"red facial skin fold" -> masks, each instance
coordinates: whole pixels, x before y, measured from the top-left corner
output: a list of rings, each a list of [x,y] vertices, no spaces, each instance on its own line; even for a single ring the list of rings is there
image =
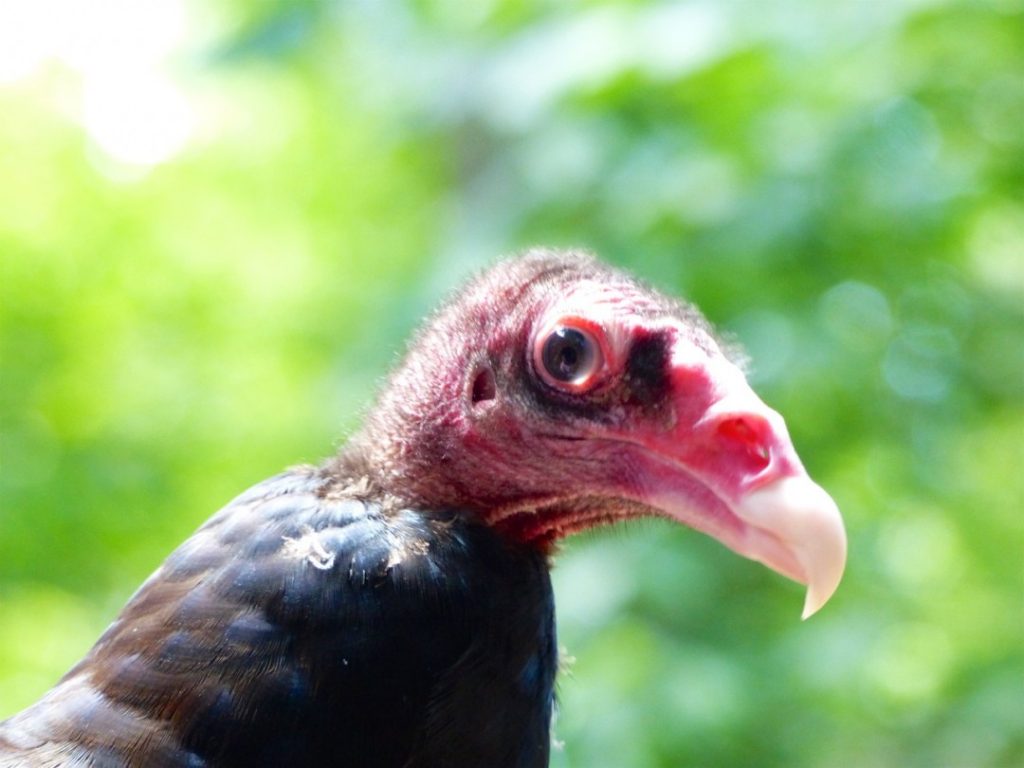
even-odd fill
[[[369,463],[387,487],[402,487],[409,505],[460,505],[512,538],[547,549],[574,531],[631,517],[656,515],[671,518],[712,536],[731,549],[809,586],[805,617],[820,608],[837,587],[847,557],[845,534],[836,505],[808,476],[792,444],[782,417],[761,401],[695,309],[648,288],[619,271],[574,257],[549,259],[542,271],[522,260],[483,274],[428,326],[386,388],[378,421],[371,420],[365,433]],[[540,353],[551,331],[560,327],[579,329],[596,347],[598,365],[569,382],[545,373]]]
[[[668,414],[660,419],[635,422],[633,427],[592,432],[590,440],[608,440],[629,457],[630,474],[623,479],[619,494],[712,536],[745,557],[759,561],[787,577],[809,586],[803,617],[816,613],[835,591],[845,565],[846,549],[845,532],[835,503],[807,474],[794,448],[781,415],[766,406],[750,388],[741,370],[726,358],[711,340],[696,344],[688,327],[665,320],[653,322],[614,312],[601,325],[591,320],[587,327],[601,339],[608,377],[621,376],[629,340],[642,332],[658,332],[671,341],[668,365]],[[572,317],[563,322],[580,323]]]

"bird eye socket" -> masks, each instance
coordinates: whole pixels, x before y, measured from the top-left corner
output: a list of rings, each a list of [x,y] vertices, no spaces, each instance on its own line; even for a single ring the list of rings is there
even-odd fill
[[[556,387],[575,392],[580,392],[592,386],[603,365],[603,357],[600,344],[592,332],[576,326],[560,324],[538,337],[535,348],[535,365],[545,382]]]

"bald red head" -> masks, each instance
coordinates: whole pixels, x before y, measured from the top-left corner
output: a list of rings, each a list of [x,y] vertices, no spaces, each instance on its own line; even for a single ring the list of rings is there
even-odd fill
[[[546,547],[562,536],[585,527],[640,515],[666,515],[712,536],[734,550],[809,586],[805,616],[817,610],[836,589],[845,563],[845,537],[838,511],[828,495],[808,478],[794,450],[781,417],[756,396],[696,308],[663,295],[584,253],[542,251],[501,263],[473,280],[428,322],[389,381],[363,433],[352,444],[348,458],[356,455],[371,483],[408,505],[465,509],[515,539]]]

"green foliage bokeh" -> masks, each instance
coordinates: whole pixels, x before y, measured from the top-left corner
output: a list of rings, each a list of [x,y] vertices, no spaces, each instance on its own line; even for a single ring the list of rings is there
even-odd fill
[[[284,466],[327,456],[357,421],[412,327],[445,292],[496,256],[533,244],[584,246],[695,302],[750,353],[754,387],[784,414],[806,465],[844,510],[850,538],[849,571],[834,601],[808,623],[799,623],[800,589],[689,531],[652,521],[567,541],[555,572],[561,642],[572,659],[561,679],[554,766],[1000,767],[1024,764],[1024,14],[1016,2],[580,2],[559,4],[535,0],[165,3],[186,9],[186,33],[164,65],[197,117],[190,139],[159,163],[127,163],[96,139],[80,109],[90,86],[77,68],[54,57],[0,91],[0,718],[33,701],[85,652],[130,593],[178,542],[233,495]]]

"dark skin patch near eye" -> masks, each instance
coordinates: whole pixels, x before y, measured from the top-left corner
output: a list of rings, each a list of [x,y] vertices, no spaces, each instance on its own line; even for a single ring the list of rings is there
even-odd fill
[[[622,375],[612,387],[595,393],[575,395],[554,391],[539,380],[536,374],[528,375],[526,370],[516,372],[526,380],[525,392],[529,394],[534,407],[554,419],[566,416],[600,422],[608,419],[608,406],[615,402],[633,403],[645,409],[657,408],[667,400],[670,388],[668,372],[671,341],[665,331],[651,331],[639,330],[630,348]]]
[[[628,391],[628,399],[644,406],[653,406],[661,402],[669,393],[668,365],[669,361],[669,340],[666,333],[662,332],[641,332],[631,346],[625,369],[624,383]]]

